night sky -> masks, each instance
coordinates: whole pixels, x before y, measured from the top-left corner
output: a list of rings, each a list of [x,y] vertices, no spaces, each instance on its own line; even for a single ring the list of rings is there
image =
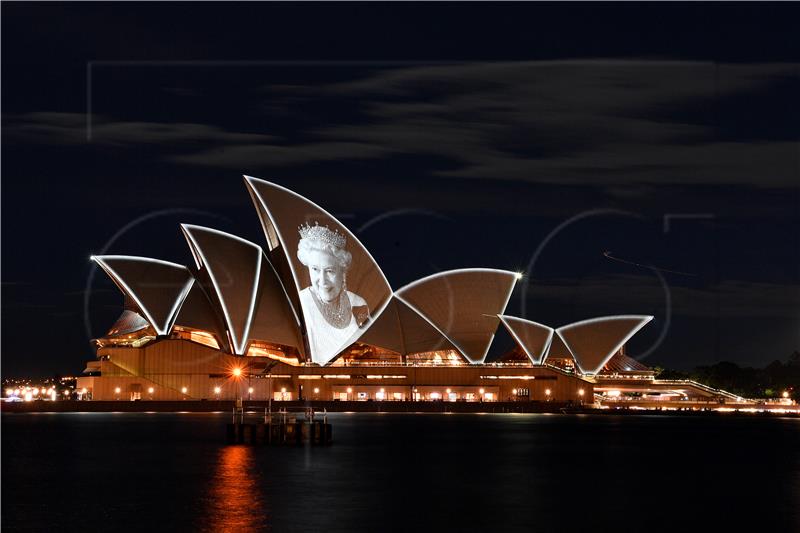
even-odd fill
[[[121,312],[122,296],[102,272],[94,272],[90,254],[143,255],[189,264],[192,258],[178,227],[181,221],[214,227],[265,245],[257,217],[241,176],[247,174],[285,185],[323,206],[345,223],[371,251],[395,289],[438,270],[466,267],[493,267],[525,272],[507,312],[554,326],[606,314],[653,314],[656,318],[629,344],[630,354],[649,364],[683,369],[723,360],[759,367],[800,349],[800,48],[797,4],[555,4],[237,4],[2,4],[2,370],[5,377],[79,372],[92,356],[89,339],[103,334]],[[509,349],[511,339],[499,334],[495,350]]]

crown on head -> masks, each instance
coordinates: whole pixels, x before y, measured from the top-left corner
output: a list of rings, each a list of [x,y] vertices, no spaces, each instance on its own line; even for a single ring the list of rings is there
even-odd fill
[[[318,222],[315,222],[313,226],[307,223],[298,227],[301,238],[322,242],[320,243],[331,245],[341,249],[345,248],[346,242],[346,237],[338,232],[338,230],[332,230],[325,226],[320,226]]]

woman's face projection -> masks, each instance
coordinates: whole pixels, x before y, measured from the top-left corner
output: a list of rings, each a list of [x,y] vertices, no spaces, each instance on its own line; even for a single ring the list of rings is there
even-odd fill
[[[314,250],[307,253],[307,264],[311,282],[311,286],[319,299],[327,303],[332,302],[338,298],[342,290],[344,282],[344,270],[337,259],[331,254],[322,250]]]

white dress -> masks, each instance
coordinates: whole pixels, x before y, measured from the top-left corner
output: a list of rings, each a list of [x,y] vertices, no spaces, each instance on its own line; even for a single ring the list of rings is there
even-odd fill
[[[349,324],[343,328],[336,328],[327,321],[319,310],[314,300],[310,286],[299,292],[301,306],[305,318],[312,361],[321,365],[326,364],[344,348],[353,341],[354,336],[359,328],[354,315],[351,312]],[[351,292],[347,291],[351,306],[355,306],[355,302],[362,301],[360,297]]]

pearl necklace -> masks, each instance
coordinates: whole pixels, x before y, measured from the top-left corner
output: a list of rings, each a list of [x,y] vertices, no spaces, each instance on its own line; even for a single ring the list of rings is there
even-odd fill
[[[344,329],[349,325],[352,318],[352,309],[350,300],[344,287],[343,287],[337,299],[330,303],[322,301],[318,296],[313,288],[310,291],[316,306],[328,324],[338,329]]]

